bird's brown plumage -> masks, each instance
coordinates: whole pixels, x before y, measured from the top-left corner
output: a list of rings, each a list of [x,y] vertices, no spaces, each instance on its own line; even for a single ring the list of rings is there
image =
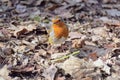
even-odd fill
[[[68,37],[68,33],[69,33],[68,27],[66,25],[60,18],[57,17],[57,18],[53,19],[52,22],[53,23],[51,27],[52,28],[50,32],[49,41],[52,44],[56,43],[55,41],[57,41],[57,43],[59,43],[58,41],[60,40],[61,38],[66,38],[63,40],[63,43],[65,39]],[[56,39],[56,40],[55,39]],[[60,43],[61,43],[61,42]]]

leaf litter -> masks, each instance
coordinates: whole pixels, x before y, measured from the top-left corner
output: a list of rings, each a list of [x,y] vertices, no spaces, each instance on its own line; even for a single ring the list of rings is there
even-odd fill
[[[119,6],[120,0],[101,0],[103,1],[97,0],[70,0],[72,1],[64,0],[36,0],[38,1],[30,0],[15,0],[17,1],[9,0],[1,0],[0,3],[0,60],[0,79],[3,80],[104,80],[102,79],[109,80],[114,80],[112,79],[119,80],[120,78],[120,39],[120,25],[119,12],[120,8]],[[51,25],[51,19],[55,16],[60,16],[65,22],[69,27],[70,31],[68,38],[63,45],[58,48],[50,49],[51,47],[48,42],[48,30]]]

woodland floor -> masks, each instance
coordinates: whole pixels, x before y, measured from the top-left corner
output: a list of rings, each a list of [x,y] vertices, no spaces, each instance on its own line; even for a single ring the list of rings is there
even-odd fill
[[[0,0],[0,80],[120,80],[120,0]],[[60,16],[68,26],[70,31],[68,39],[59,47],[52,48],[48,42],[48,36],[47,30],[51,25],[51,19],[56,16]]]

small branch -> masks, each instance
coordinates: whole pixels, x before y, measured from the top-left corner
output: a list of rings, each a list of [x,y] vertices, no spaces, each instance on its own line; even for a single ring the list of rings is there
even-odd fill
[[[63,60],[70,57],[72,54],[72,56],[76,55],[80,53],[80,51],[76,51],[72,53],[61,57],[59,58],[57,58],[53,60],[51,60],[51,62],[55,62]]]

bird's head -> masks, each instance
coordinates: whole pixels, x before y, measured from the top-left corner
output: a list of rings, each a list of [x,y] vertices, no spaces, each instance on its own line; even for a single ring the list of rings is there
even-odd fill
[[[61,18],[57,16],[56,17],[52,19],[52,23],[56,25],[60,25],[64,23],[63,22]]]

